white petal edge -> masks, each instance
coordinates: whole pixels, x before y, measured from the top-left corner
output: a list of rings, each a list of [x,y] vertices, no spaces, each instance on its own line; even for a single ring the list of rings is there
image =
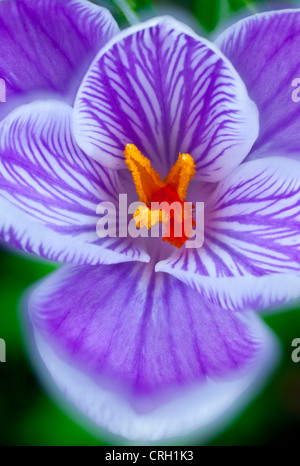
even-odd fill
[[[42,225],[31,221],[29,217],[9,202],[0,197],[0,213],[6,211],[5,220],[1,223],[0,232],[1,238],[14,253],[26,253],[33,254],[53,262],[74,263],[78,264],[89,263],[90,265],[109,264],[132,261],[149,262],[150,258],[148,254],[141,250],[138,259],[132,255],[122,255],[112,250],[106,249],[104,253],[99,245],[91,243],[83,243],[80,239],[65,237],[62,235],[50,230]],[[18,243],[17,249],[9,244],[11,241],[11,235],[15,237],[14,244]],[[14,227],[16,217],[20,226],[18,229]]]

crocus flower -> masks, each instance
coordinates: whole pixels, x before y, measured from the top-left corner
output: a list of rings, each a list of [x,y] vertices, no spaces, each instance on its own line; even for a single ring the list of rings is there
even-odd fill
[[[8,1],[1,3],[0,44],[7,55],[1,54],[1,72],[8,84],[8,97],[19,105],[0,122],[1,238],[12,246],[48,259],[66,263],[30,292],[25,313],[31,317],[32,338],[43,363],[38,370],[48,371],[63,397],[100,428],[129,439],[151,441],[184,435],[200,428],[205,431],[243,401],[269,371],[277,351],[276,339],[255,313],[281,305],[300,296],[300,164],[297,160],[299,110],[291,98],[291,83],[299,67],[300,12],[293,10],[256,15],[231,26],[214,44],[196,35],[191,29],[169,17],[157,18],[119,33],[108,12],[81,0]],[[126,192],[132,202],[144,197],[147,205],[165,185],[192,203],[205,202],[204,245],[198,249],[188,249],[184,240],[178,249],[160,238],[97,237],[97,204],[110,201],[118,207],[118,195]],[[188,154],[191,172],[179,154]],[[94,56],[84,77],[86,59]],[[171,196],[168,188],[163,194],[169,202]]]

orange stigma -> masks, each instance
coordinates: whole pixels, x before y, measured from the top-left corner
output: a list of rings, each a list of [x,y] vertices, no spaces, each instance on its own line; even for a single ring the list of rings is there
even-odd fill
[[[139,199],[144,205],[139,206],[134,214],[136,225],[139,228],[145,227],[150,228],[158,223],[163,223],[165,226],[165,231],[163,235],[163,241],[166,241],[180,249],[193,233],[192,226],[196,226],[193,217],[193,206],[189,203],[184,202],[189,184],[195,173],[195,164],[193,158],[188,154],[180,154],[176,162],[163,182],[158,173],[153,169],[149,160],[132,144],[127,144],[124,152],[126,165],[131,172]]]

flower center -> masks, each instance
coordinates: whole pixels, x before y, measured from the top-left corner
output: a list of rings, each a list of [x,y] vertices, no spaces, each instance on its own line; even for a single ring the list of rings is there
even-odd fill
[[[195,164],[193,158],[188,154],[180,154],[176,162],[163,182],[158,173],[152,168],[150,160],[141,154],[141,153],[134,144],[127,144],[124,152],[125,156],[125,161],[131,173],[139,199],[144,205],[139,206],[133,216],[138,228],[146,227],[149,229],[158,223],[162,223],[166,226],[163,236],[163,241],[167,241],[178,248],[182,247],[193,233],[192,227],[196,225],[193,219],[193,205],[184,201],[189,183],[195,173]]]

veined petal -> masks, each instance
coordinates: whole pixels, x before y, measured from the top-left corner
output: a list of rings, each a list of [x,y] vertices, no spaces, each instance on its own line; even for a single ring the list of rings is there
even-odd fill
[[[156,270],[168,272],[184,281],[223,307],[238,310],[253,309],[262,310],[280,305],[300,296],[300,162],[279,157],[272,157],[243,163],[227,178],[220,183],[208,201],[205,212],[204,245],[199,249],[191,249],[176,253],[169,258],[157,264]]]
[[[120,190],[117,173],[103,167],[85,155],[78,147],[72,136],[71,123],[72,109],[67,104],[51,101],[34,103],[19,108],[6,117],[0,124],[0,192],[1,196],[0,237],[13,246],[52,260],[75,263],[112,263],[138,259],[146,261],[148,256],[134,247],[122,238],[108,238],[100,239],[96,233],[97,223],[101,216],[96,214],[98,203],[106,201],[117,204]]]
[[[230,408],[250,387],[254,388],[276,358],[274,342],[262,324],[251,313],[241,316],[212,304],[186,285],[167,274],[155,274],[151,264],[147,265],[137,263],[94,267],[64,267],[50,276],[29,295],[28,308],[38,349],[45,365],[64,396],[94,423],[112,433],[136,440],[158,440],[162,438],[184,435],[200,427],[207,427]]]
[[[253,156],[266,156],[272,153],[272,148],[290,146],[299,151],[300,147],[299,127],[300,123],[299,103],[293,100],[293,95],[300,96],[300,57],[299,53],[300,43],[300,10],[296,9],[268,12],[248,17],[235,24],[228,29],[218,38],[217,43],[222,51],[233,64],[244,81],[250,96],[255,102],[259,110],[260,118],[260,132],[259,137],[253,149],[258,150],[266,146],[270,148],[268,152],[253,154]]]
[[[15,104],[13,97],[28,95],[28,99],[32,100],[32,93],[34,95],[52,91],[65,94],[70,91],[73,96],[87,67],[97,51],[119,31],[118,26],[108,10],[84,0],[7,0],[0,2],[0,77],[5,80],[7,89],[7,105],[1,105],[1,112],[6,112]]]
[[[134,144],[151,162],[161,176],[165,176],[177,160],[179,153],[189,153],[195,161],[199,178],[209,181],[217,181],[224,177],[246,157],[258,134],[258,116],[256,107],[249,98],[244,84],[230,63],[213,44],[198,36],[190,29],[169,17],[162,17],[128,29],[119,35],[100,51],[84,78],[75,102],[75,136],[78,143],[86,153],[110,168],[125,168],[124,149],[127,143]]]

